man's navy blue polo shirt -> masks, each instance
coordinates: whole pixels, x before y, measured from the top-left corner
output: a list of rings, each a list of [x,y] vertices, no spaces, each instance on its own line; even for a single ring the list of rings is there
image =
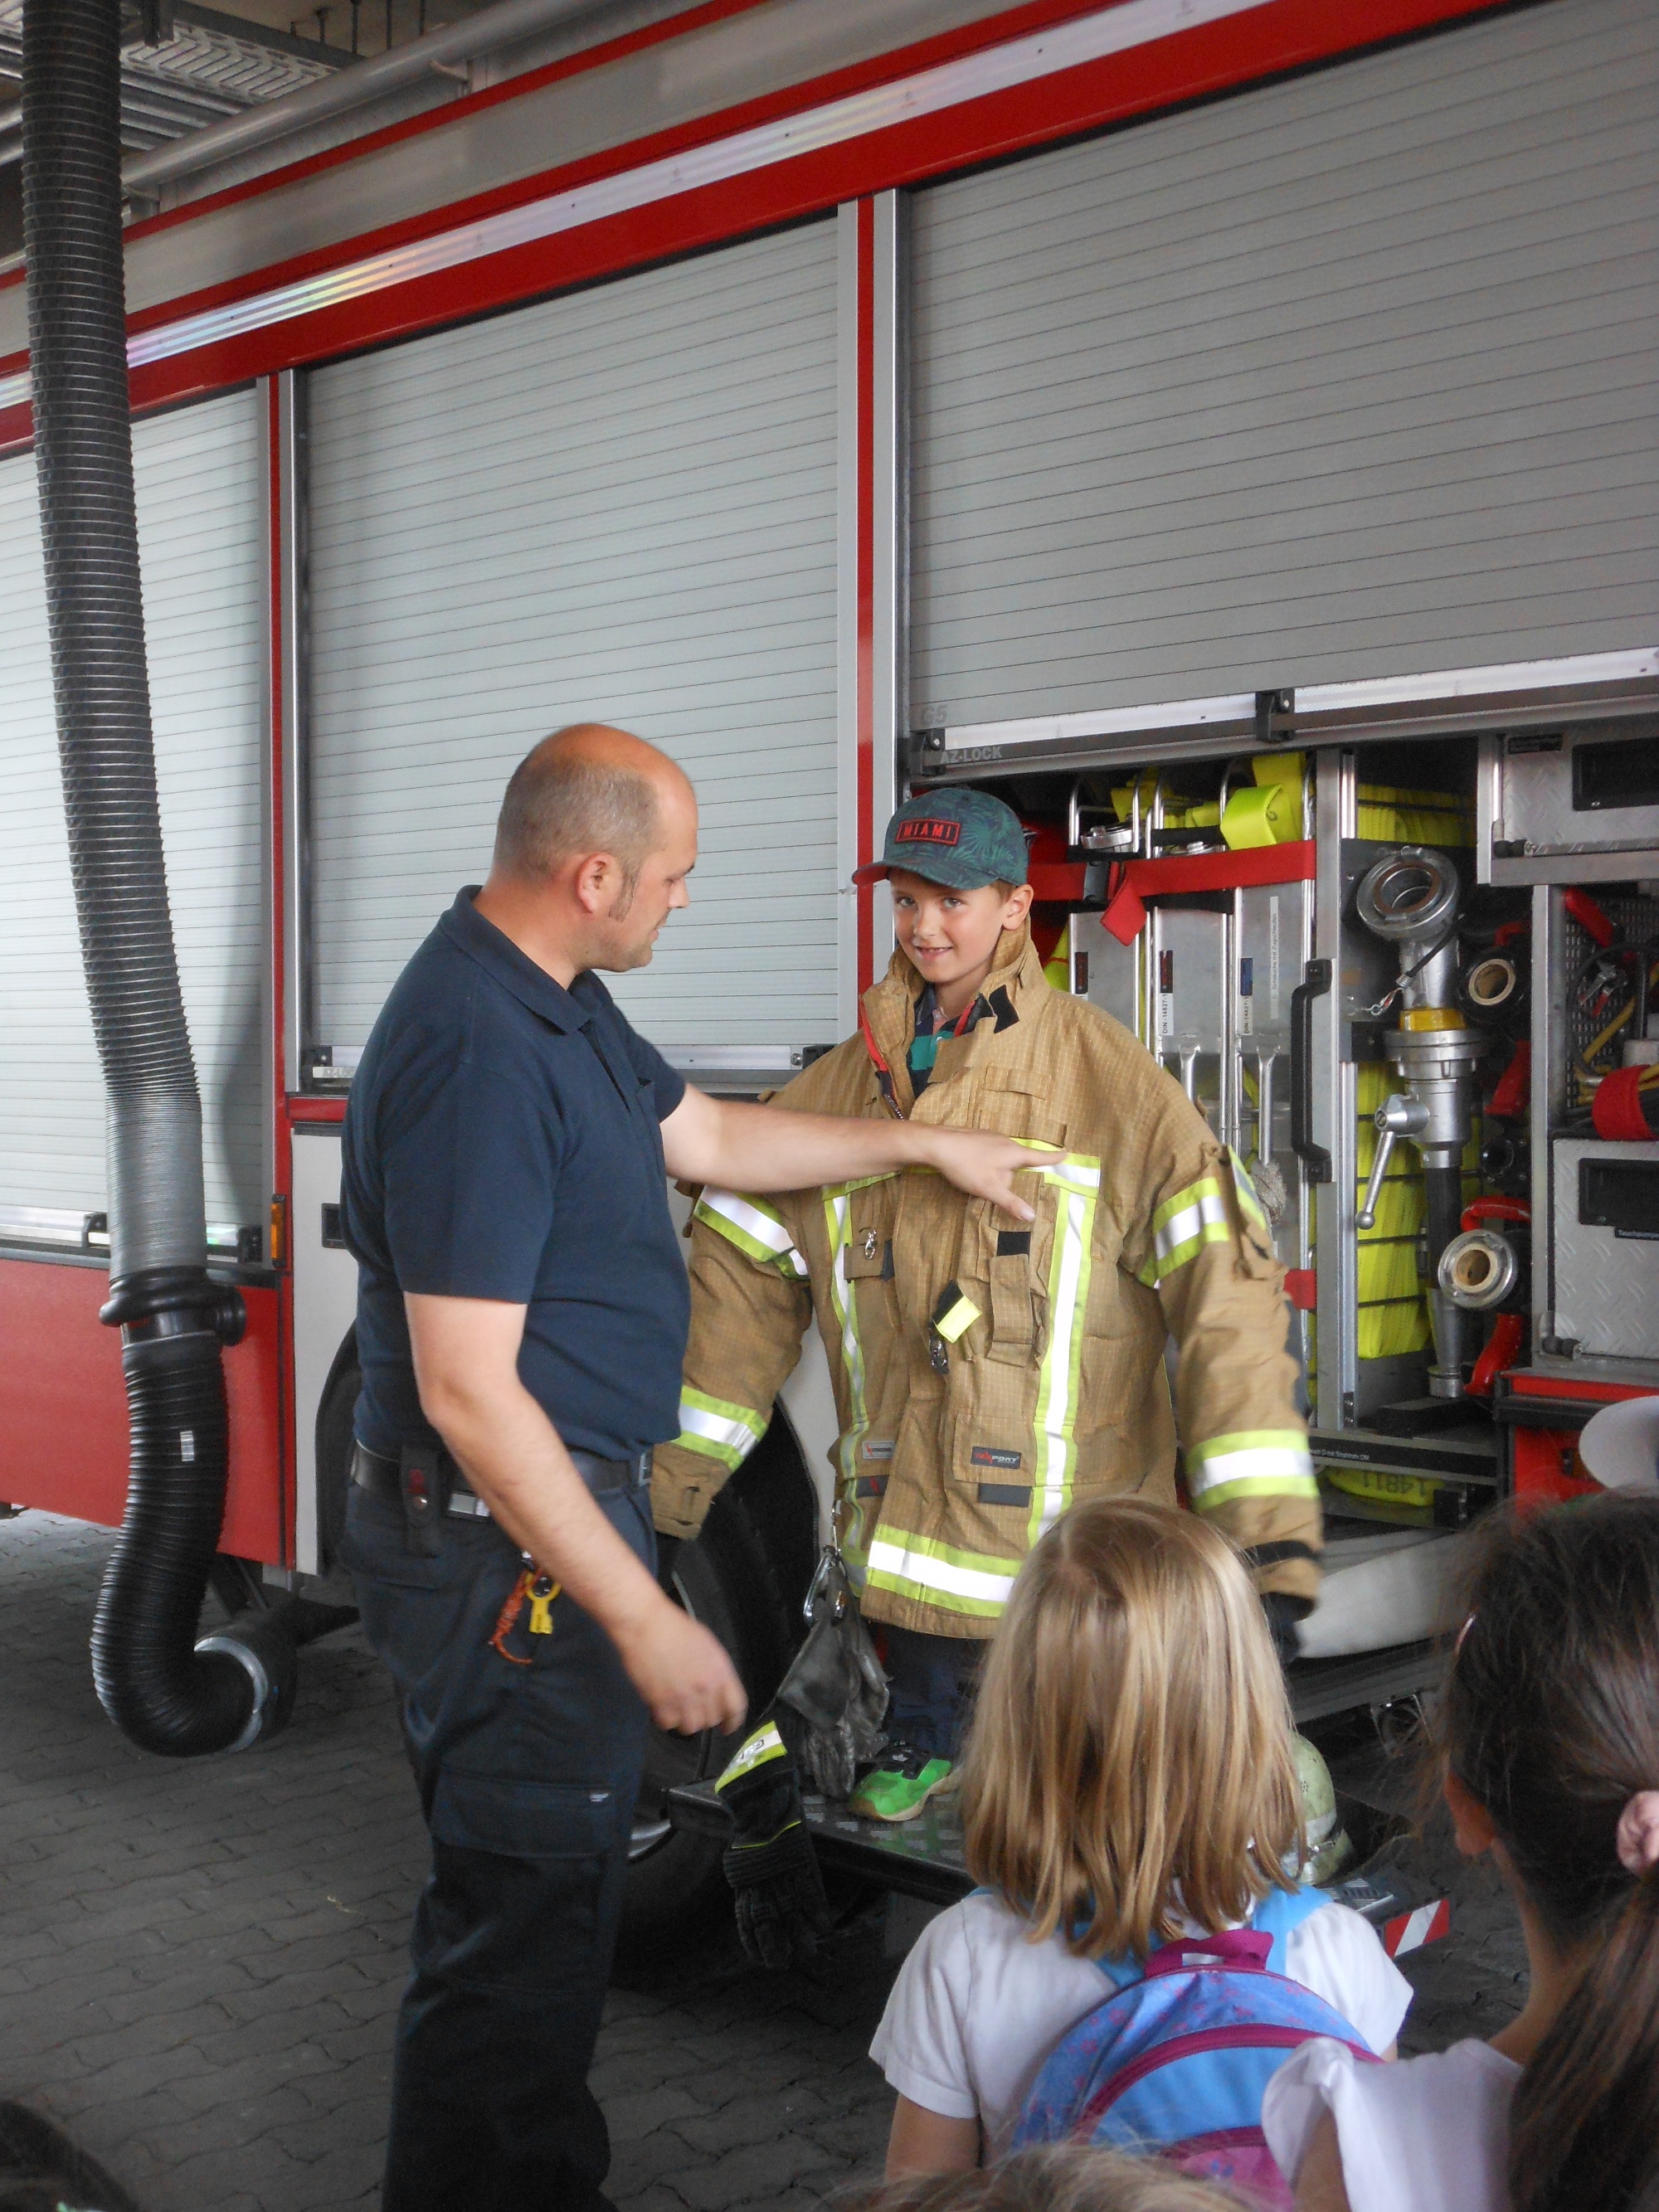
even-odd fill
[[[355,1079],[344,1127],[342,1208],[345,1240],[360,1263],[357,1345],[363,1380],[356,1431],[368,1449],[395,1457],[402,1443],[434,1440],[420,1409],[403,1302],[404,1291],[502,1301],[528,1308],[518,1371],[568,1447],[618,1458],[677,1435],[679,1387],[689,1316],[689,1284],[668,1209],[659,1124],[681,1103],[685,1084],[629,1025],[595,975],[583,974],[568,993],[475,909],[468,888],[409,962],[375,1024]]]

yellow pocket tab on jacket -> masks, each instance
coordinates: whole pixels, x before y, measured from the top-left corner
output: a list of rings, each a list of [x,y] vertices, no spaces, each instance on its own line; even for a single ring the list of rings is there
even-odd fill
[[[981,1318],[981,1309],[963,1291],[958,1284],[954,1281],[945,1286],[935,1305],[931,1318],[934,1332],[948,1343],[956,1343],[976,1319]]]

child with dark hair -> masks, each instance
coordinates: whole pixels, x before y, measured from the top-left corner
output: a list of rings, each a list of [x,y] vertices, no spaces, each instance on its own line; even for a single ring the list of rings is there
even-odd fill
[[[1493,1526],[1473,1575],[1439,1725],[1444,1792],[1462,1851],[1492,1856],[1519,1907],[1531,1967],[1529,1998],[1518,2018],[1494,2039],[1385,2068],[1360,2068],[1334,2042],[1304,2045],[1268,2085],[1262,2123],[1282,2170],[1296,2177],[1297,2212],[1650,2212],[1659,2204],[1659,1497],[1605,1496]]]

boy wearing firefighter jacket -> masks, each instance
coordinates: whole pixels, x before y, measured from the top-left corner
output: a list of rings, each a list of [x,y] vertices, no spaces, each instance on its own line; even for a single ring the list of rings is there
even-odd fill
[[[1175,1502],[1177,1438],[1189,1501],[1244,1551],[1283,1650],[1318,1589],[1321,1509],[1293,1386],[1280,1267],[1251,1181],[1175,1081],[1128,1032],[1092,1004],[1051,988],[1029,934],[1026,847],[1018,817],[994,796],[969,789],[913,798],[893,817],[877,874],[890,879],[898,944],[885,979],[864,995],[859,1032],[794,1079],[776,1103],[823,1113],[902,1115],[996,1130],[1031,1146],[1031,1169],[1016,1185],[1036,1213],[1024,1231],[930,1175],[903,1175],[769,1198],[706,1188],[696,1205],[691,1239],[692,1315],[678,1440],[655,1453],[653,1501],[659,1530],[694,1537],[715,1492],[761,1437],[814,1315],[829,1354],[838,1413],[836,1526],[866,1620],[885,1626],[890,1747],[851,1800],[867,1816],[908,1819],[947,1776],[973,1669],[1031,1543],[1078,1497],[1128,1492]],[[728,1772],[750,1793],[783,1780],[781,1744],[760,1729]],[[1170,1337],[1178,1347],[1172,1413],[1164,1357]]]

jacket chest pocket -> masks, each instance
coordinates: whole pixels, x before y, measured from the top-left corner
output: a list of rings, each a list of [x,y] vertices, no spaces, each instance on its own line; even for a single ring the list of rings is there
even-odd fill
[[[1020,1070],[988,1068],[979,1076],[973,1110],[974,1126],[1063,1149],[1066,1142],[1067,1123],[1034,1077]]]
[[[987,1204],[969,1207],[963,1222],[956,1279],[961,1291],[979,1311],[969,1328],[949,1347],[942,1457],[952,1484],[967,1487],[970,1502],[980,1507],[1023,1510],[1029,1503],[1042,1380],[1049,1338],[1048,1275],[1054,1230],[1054,1198],[1048,1183],[1030,1177],[1019,1186],[1037,1214],[1030,1226],[1017,1225]]]
[[[996,1231],[996,1248],[988,1259],[989,1334],[984,1356],[994,1363],[1024,1365],[1033,1359],[1038,1331],[1037,1280],[1031,1264],[1032,1232],[1029,1230]]]
[[[863,1280],[892,1280],[894,1275],[890,1219],[866,1217],[850,1220],[844,1260],[844,1274],[849,1282]]]
[[[846,1198],[836,1200],[836,1207],[846,1207],[838,1238],[842,1247],[842,1271],[849,1283],[890,1283],[894,1276],[894,1206],[896,1203],[896,1182],[890,1177],[885,1182],[869,1183],[861,1190],[849,1190]]]
[[[1018,1224],[986,1201],[975,1202],[965,1210],[957,1253],[957,1279],[982,1316],[974,1327],[970,1346],[973,1356],[1006,1364],[1024,1364],[1039,1357],[1045,1337],[1049,1273],[1056,1224],[1055,1192],[1048,1179],[1028,1174],[1017,1178],[1016,1189],[1034,1209],[1036,1218],[1029,1224]]]

